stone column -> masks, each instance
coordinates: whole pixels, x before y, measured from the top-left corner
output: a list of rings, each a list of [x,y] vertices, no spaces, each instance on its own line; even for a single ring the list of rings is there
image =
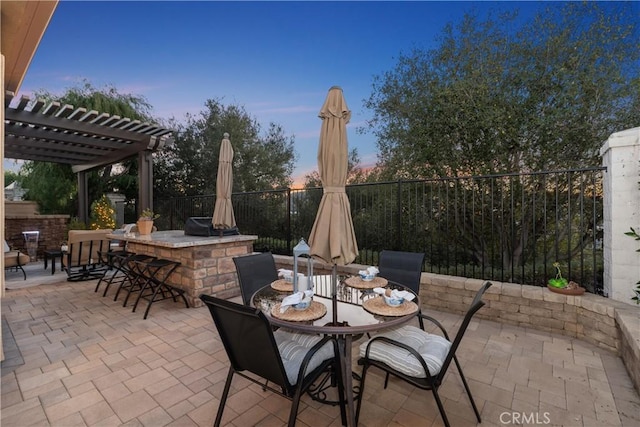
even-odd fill
[[[624,234],[632,227],[640,233],[640,126],[612,134],[604,144],[600,151],[603,166],[607,167],[603,183],[604,221],[603,245],[604,255],[604,291],[607,296],[615,300],[632,304],[634,303],[630,298],[634,296],[633,289],[640,278],[640,253],[635,251],[640,248],[640,242]]]

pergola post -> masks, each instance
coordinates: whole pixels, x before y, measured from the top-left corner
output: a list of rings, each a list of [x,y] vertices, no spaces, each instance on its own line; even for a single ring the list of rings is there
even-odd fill
[[[79,220],[84,223],[88,225],[89,217],[89,205],[88,182],[88,176],[86,171],[82,171],[77,174],[78,180],[78,206]]]
[[[139,215],[143,209],[149,209],[153,210],[153,165],[152,152],[147,150],[138,152],[138,184],[139,186],[138,193],[137,214]]]

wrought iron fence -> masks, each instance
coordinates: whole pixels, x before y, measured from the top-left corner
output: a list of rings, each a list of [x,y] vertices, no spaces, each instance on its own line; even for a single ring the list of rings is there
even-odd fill
[[[554,262],[560,263],[563,275],[579,283],[591,292],[602,293],[603,260],[602,247],[602,175],[605,168],[588,168],[574,170],[388,182],[351,185],[346,187],[360,253],[355,262],[367,265],[376,265],[380,250],[388,249],[426,253],[424,271],[442,274],[543,286],[555,273]],[[287,189],[233,194],[232,199],[237,223],[241,233],[258,235],[254,250],[291,255],[293,247],[301,237],[309,237],[322,194],[321,187],[301,190]],[[154,202],[154,209],[162,215],[157,222],[160,229],[182,229],[187,218],[193,216],[212,216],[216,195],[163,199]]]

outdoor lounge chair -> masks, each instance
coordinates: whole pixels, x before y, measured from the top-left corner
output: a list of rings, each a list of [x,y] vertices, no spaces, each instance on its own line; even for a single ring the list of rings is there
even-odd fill
[[[5,269],[12,269],[21,270],[24,276],[24,280],[26,280],[26,272],[22,266],[30,262],[30,258],[28,255],[21,252],[17,250],[11,250],[6,240],[4,242],[4,263]]]
[[[356,411],[356,425],[359,417],[368,369],[374,366],[420,389],[432,391],[445,426],[450,425],[438,392],[442,384],[451,361],[454,361],[478,422],[482,421],[462,369],[455,353],[472,318],[478,310],[486,304],[482,300],[484,292],[493,284],[486,281],[476,294],[457,332],[455,339],[451,341],[444,327],[435,319],[429,316],[420,316],[436,325],[440,330],[443,336],[428,333],[422,329],[412,326],[404,326],[378,334],[360,346],[360,358],[357,362],[363,366],[360,386],[361,390]],[[388,384],[385,379],[385,389]]]
[[[110,248],[110,239],[107,238],[107,234],[111,233],[112,229],[104,229],[100,230],[70,230],[68,238],[68,251],[62,256],[62,265],[68,276],[67,281],[79,281],[96,279],[100,279],[104,274],[108,266],[104,264],[99,252],[107,252]]]

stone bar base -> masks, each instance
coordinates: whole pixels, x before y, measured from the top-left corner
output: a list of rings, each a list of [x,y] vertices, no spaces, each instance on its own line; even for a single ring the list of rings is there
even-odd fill
[[[198,307],[203,305],[199,297],[203,293],[225,299],[240,295],[235,266],[231,258],[253,253],[253,243],[258,236],[241,235],[222,237],[209,237],[185,236],[183,230],[173,230],[155,232],[145,236],[138,235],[127,237],[121,234],[109,234],[109,238],[127,241],[126,249],[135,253],[151,255],[157,257],[181,262],[181,266],[167,279],[170,284],[185,290],[187,299],[191,307]]]

